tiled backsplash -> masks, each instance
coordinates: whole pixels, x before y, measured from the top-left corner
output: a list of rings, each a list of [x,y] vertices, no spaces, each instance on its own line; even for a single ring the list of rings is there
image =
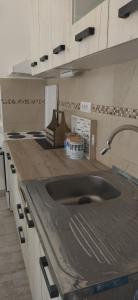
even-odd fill
[[[80,116],[87,117],[91,119],[96,119],[98,127],[97,130],[97,159],[108,166],[115,165],[138,178],[138,133],[128,131],[119,133],[115,138],[112,145],[112,149],[106,155],[101,156],[100,151],[106,144],[106,140],[113,130],[119,126],[126,124],[138,125],[138,59],[121,64],[109,66],[85,72],[80,76],[65,80],[59,81],[60,95],[60,108],[64,110],[67,122],[70,126],[70,118],[72,114],[76,114]],[[92,113],[90,114],[80,112],[80,101],[88,101],[92,103]]]
[[[92,104],[92,113],[88,115],[91,116],[94,112],[96,113],[105,114],[109,115],[116,116],[133,119],[138,119],[138,109],[125,107],[120,107],[112,106],[100,105]],[[66,102],[61,101],[60,104],[60,109],[62,110],[73,111],[80,112],[80,103]]]

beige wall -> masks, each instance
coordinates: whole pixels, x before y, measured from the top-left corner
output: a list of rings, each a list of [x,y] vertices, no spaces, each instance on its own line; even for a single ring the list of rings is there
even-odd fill
[[[40,80],[35,80],[13,79],[5,79],[1,81],[1,94],[3,106],[3,116],[4,130],[5,132],[12,131],[40,130],[44,128],[44,110],[45,88],[45,82]]]
[[[82,101],[90,101],[95,104],[119,107],[125,107],[138,109],[138,60],[129,62],[118,65],[114,65],[85,72],[83,75],[70,79],[63,80],[59,83],[60,87],[60,101],[67,102],[72,102],[74,103]],[[138,115],[137,119],[120,117],[97,113],[93,113],[89,115],[79,113],[77,110],[76,114],[90,117],[90,118],[98,120],[98,130],[97,153],[97,159],[108,166],[115,165],[125,170],[138,178],[138,134],[133,132],[125,132],[118,135],[113,142],[111,152],[102,157],[100,154],[100,150],[105,144],[108,135],[118,126],[124,124],[134,124],[138,126]],[[66,111],[66,118],[70,124],[70,116],[74,111]]]

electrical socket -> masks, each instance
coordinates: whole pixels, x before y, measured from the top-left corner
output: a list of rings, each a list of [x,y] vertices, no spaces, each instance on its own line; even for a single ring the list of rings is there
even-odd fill
[[[83,112],[87,113],[91,113],[92,107],[92,103],[90,102],[81,102],[80,105],[80,111]]]

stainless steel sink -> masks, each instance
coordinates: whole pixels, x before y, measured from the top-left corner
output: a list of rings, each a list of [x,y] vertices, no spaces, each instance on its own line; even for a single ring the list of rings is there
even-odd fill
[[[74,177],[56,178],[55,181],[49,182],[46,184],[46,188],[47,192],[52,199],[62,205],[82,205],[90,203],[102,202],[108,200],[115,198],[120,196],[121,193],[118,190],[102,177],[98,176],[90,175],[81,176],[79,175]]]

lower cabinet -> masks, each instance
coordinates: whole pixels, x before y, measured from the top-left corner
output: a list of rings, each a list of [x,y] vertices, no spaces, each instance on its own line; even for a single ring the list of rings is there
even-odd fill
[[[5,152],[6,162],[6,173],[8,185],[8,190],[10,194],[10,208],[13,212],[15,220],[17,230],[20,244],[25,266],[29,281],[31,291],[33,300],[50,300],[51,298],[55,300],[60,300],[60,298],[57,287],[54,283],[49,269],[47,260],[44,253],[35,225],[32,218],[31,213],[27,205],[26,199],[25,199],[23,194],[19,187],[18,180],[18,175],[16,171],[16,167],[13,160],[8,148],[6,148],[6,154]]]

